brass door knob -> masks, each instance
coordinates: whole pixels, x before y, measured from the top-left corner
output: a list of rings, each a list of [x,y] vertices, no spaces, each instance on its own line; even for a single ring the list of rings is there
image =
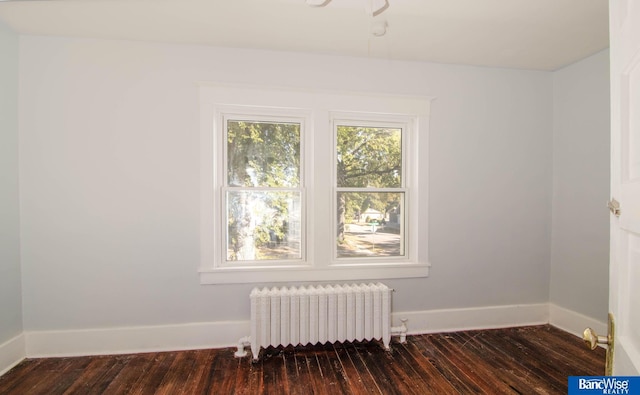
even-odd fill
[[[606,356],[605,375],[609,376],[613,375],[614,346],[615,334],[615,321],[612,313],[608,314],[607,336],[598,336],[596,332],[591,328],[586,328],[583,333],[583,339],[587,347],[592,350],[595,350],[599,344],[607,344]]]
[[[604,336],[598,336],[596,332],[591,328],[586,328],[583,333],[583,339],[587,347],[592,350],[595,350],[598,344],[610,344],[608,337]]]

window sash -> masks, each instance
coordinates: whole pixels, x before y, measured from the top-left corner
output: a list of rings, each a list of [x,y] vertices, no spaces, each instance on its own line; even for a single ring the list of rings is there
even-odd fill
[[[268,188],[224,187],[222,190],[222,211],[220,217],[223,221],[221,229],[221,267],[227,267],[231,268],[235,267],[256,266],[274,267],[285,266],[300,265],[304,263],[306,259],[306,231],[307,225],[305,219],[305,193],[303,189],[299,188]],[[299,257],[267,259],[243,259],[237,260],[229,259],[229,254],[228,250],[230,246],[229,241],[229,209],[228,200],[230,194],[243,192],[254,193],[290,193],[298,195],[298,202],[300,206],[298,222],[289,220],[289,228],[299,229],[299,249]]]
[[[220,149],[223,157],[222,172],[219,176],[220,193],[219,204],[220,213],[218,217],[220,233],[218,244],[220,250],[219,261],[215,266],[223,268],[264,267],[275,267],[303,265],[306,261],[306,202],[304,190],[305,176],[304,172],[305,166],[305,139],[307,119],[301,116],[292,116],[290,110],[284,109],[274,109],[259,107],[248,107],[233,111],[226,111],[222,108],[219,115],[220,121],[218,129]],[[231,193],[237,193],[244,191],[254,193],[267,193],[288,192],[298,194],[300,206],[300,240],[299,257],[279,259],[247,259],[235,260],[229,259],[229,249],[230,245],[229,234],[229,197]],[[229,162],[228,141],[229,123],[238,121],[253,123],[295,124],[299,125],[299,154],[298,183],[296,187],[238,186],[230,186],[228,177],[229,171]]]
[[[405,141],[408,134],[408,129],[409,125],[405,122],[397,122],[389,121],[385,122],[372,120],[368,118],[368,114],[358,114],[361,120],[351,120],[333,119],[333,131],[334,145],[333,149],[335,158],[334,163],[334,186],[341,188],[359,188],[356,186],[343,186],[339,185],[338,172],[338,158],[339,154],[338,143],[338,128],[343,127],[347,127],[369,129],[383,129],[400,130],[400,184],[396,186],[385,186],[388,188],[402,188],[406,186],[405,177],[405,172],[407,163],[406,156],[406,147]],[[385,188],[377,186],[374,188]],[[357,150],[362,147],[356,147]]]
[[[363,252],[359,254],[355,253],[351,256],[341,253],[337,233],[334,245],[334,258],[337,262],[348,263],[366,264],[371,262],[384,261],[407,261],[407,250],[408,241],[406,229],[407,227],[406,204],[408,192],[403,188],[385,188],[381,189],[365,188],[338,188],[335,193],[336,207],[336,217],[338,217],[337,213],[339,196],[342,193],[391,193],[400,195],[399,210],[400,208],[400,217],[395,222],[392,218],[386,219],[386,210],[383,216],[385,223],[377,221],[379,225],[370,227],[361,223],[369,223],[361,217],[357,224],[349,223],[347,213],[345,213],[344,233],[343,237],[346,239],[350,229],[355,228],[361,232],[359,236],[352,237],[351,242],[358,244],[358,247],[364,251],[371,249],[374,253],[373,255],[368,256]],[[388,228],[394,228],[396,223],[398,224],[398,254],[375,254],[376,246],[376,242],[382,242],[384,238],[380,234],[384,233],[389,234],[395,234],[395,232],[389,232],[385,230]],[[386,236],[387,244],[393,236]],[[335,226],[336,232],[338,232],[338,226]],[[365,216],[364,211],[359,215]],[[373,233],[368,236],[367,231]]]
[[[244,170],[249,173],[247,169],[241,169],[242,166],[230,166],[230,139],[229,135],[230,129],[230,123],[264,124],[277,125],[292,125],[297,126],[298,132],[297,138],[298,148],[298,163],[297,168],[293,168],[298,179],[288,180],[282,178],[279,185],[271,186],[277,188],[296,188],[302,185],[302,153],[300,150],[302,147],[303,123],[298,119],[280,118],[276,118],[272,116],[255,115],[251,116],[237,116],[231,117],[225,114],[223,123],[225,136],[223,146],[225,154],[225,177],[224,182],[226,186],[236,186],[247,188],[266,187],[270,187],[261,181],[263,174],[250,176],[257,185],[246,184],[246,180],[239,180],[231,185],[230,174],[230,170]],[[261,173],[267,173],[278,167],[269,162],[269,158],[265,158],[260,155],[265,153],[254,153],[253,158],[256,159],[268,168]],[[269,141],[265,138],[261,144],[249,144],[251,150],[259,149],[259,147],[267,147],[275,145],[276,141]],[[247,135],[241,134],[233,139],[238,145],[242,146],[242,141],[246,139]],[[262,135],[257,137],[266,137]],[[268,133],[265,129],[264,133]]]
[[[213,129],[222,129],[222,131],[219,142],[223,160],[222,169],[222,178],[218,183],[224,187],[230,187],[228,178],[229,170],[228,166],[229,156],[227,147],[228,137],[228,121],[239,121],[261,123],[271,123],[298,124],[300,131],[300,144],[299,153],[300,157],[299,161],[298,178],[299,178],[297,188],[303,188],[305,184],[305,171],[306,153],[304,148],[306,143],[305,139],[307,124],[307,118],[305,117],[286,115],[286,109],[273,109],[257,107],[249,107],[240,112],[227,112],[222,110],[220,114],[221,121],[218,127]],[[243,188],[264,188],[261,186],[256,187],[250,186],[243,186]],[[296,110],[291,109],[293,113]]]
[[[408,262],[416,258],[411,256],[412,248],[410,238],[408,218],[411,211],[410,198],[412,192],[409,187],[412,175],[410,166],[416,162],[409,149],[410,139],[414,132],[412,128],[416,126],[409,120],[410,116],[403,116],[379,114],[357,113],[337,113],[332,113],[331,122],[333,141],[332,149],[333,153],[333,224],[334,240],[332,250],[332,258],[336,265],[352,264],[365,266],[371,264],[386,262]],[[401,243],[401,251],[400,255],[384,256],[340,256],[338,244],[339,233],[338,206],[338,194],[347,192],[362,193],[399,193],[403,194],[400,231]],[[401,129],[401,185],[397,187],[338,187],[338,130],[339,126],[370,128]],[[418,231],[416,227],[411,231]]]

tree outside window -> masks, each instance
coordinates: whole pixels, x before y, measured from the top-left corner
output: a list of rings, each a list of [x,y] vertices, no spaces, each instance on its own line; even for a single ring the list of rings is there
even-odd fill
[[[405,198],[403,174],[403,128],[395,126],[368,126],[350,122],[344,124],[338,121],[335,126],[336,140],[336,171],[337,227],[337,258],[368,257],[397,257],[405,255],[403,207]]]
[[[301,123],[278,121],[246,120],[227,118],[226,123],[226,184],[225,193],[227,230],[226,239],[226,261],[250,261],[302,259],[301,219],[302,215],[301,182]]]

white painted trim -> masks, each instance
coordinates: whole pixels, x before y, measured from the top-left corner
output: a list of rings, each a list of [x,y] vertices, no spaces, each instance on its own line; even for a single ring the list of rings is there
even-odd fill
[[[419,334],[462,331],[467,330],[489,329],[548,324],[548,303],[541,304],[514,305],[438,310],[406,312],[399,312],[391,314],[393,325],[398,325],[401,319],[407,318],[408,334]]]
[[[638,366],[633,362],[640,360],[640,351],[631,343],[631,339],[623,339],[624,344],[628,344],[632,347],[622,347],[616,348],[615,354],[614,371],[614,375],[619,376],[638,376],[640,373],[640,366]],[[619,336],[617,340],[621,340]]]
[[[559,306],[549,302],[549,323],[554,326],[565,331],[573,334],[581,338],[585,328],[590,327],[595,330],[597,334],[606,335],[607,331],[607,323],[603,322],[568,309]]]
[[[249,333],[250,329],[249,321],[228,321],[224,322],[193,323],[189,324],[153,326],[53,331],[32,331],[26,332],[26,353],[28,357],[54,357],[119,354],[197,349],[222,348],[237,344],[238,338]]]
[[[413,120],[415,140],[405,142],[411,144],[413,160],[418,161],[418,134],[424,149],[428,132],[431,97],[360,94],[322,93],[315,90],[270,89],[266,87],[201,83],[199,91],[200,118],[200,284],[275,282],[332,281],[421,277],[428,276],[428,252],[425,245],[420,246],[421,260],[418,256],[418,236],[417,221],[428,224],[426,210],[427,182],[417,185],[418,175],[410,173],[407,165],[406,183],[410,193],[405,197],[405,204],[411,205],[412,221],[407,221],[408,230],[407,249],[410,255],[400,262],[388,259],[358,263],[358,269],[332,259],[333,231],[331,211],[332,195],[330,191],[332,166],[320,165],[331,159],[332,151],[329,115],[339,110],[351,114],[366,114],[374,120]],[[266,102],[270,112],[303,116],[308,119],[307,133],[303,136],[305,153],[304,170],[307,207],[305,211],[307,251],[300,265],[265,269],[265,266],[235,264],[231,266],[222,265],[223,244],[220,239],[223,231],[214,231],[222,226],[219,189],[223,186],[224,172],[217,160],[221,147],[213,132],[226,109],[264,108]],[[427,241],[427,227],[421,227],[419,237]],[[418,188],[424,195],[417,204]]]
[[[243,270],[222,268],[212,269],[200,269],[200,279],[202,284],[249,283],[260,283],[281,282],[285,278],[291,277],[293,281],[303,282],[312,281],[351,281],[423,277],[428,277],[430,264],[420,264],[406,263],[391,265],[362,265],[358,266],[336,265],[322,268],[304,267],[260,268],[247,269]]]
[[[231,321],[155,326],[55,331],[26,331],[26,356],[31,357],[50,357],[117,354],[229,347],[236,346],[240,337],[250,335],[250,321]],[[394,327],[400,324],[400,319],[407,318],[408,334],[416,334],[535,325],[548,323],[548,304],[530,304],[442,310],[399,312],[391,314]]]
[[[101,355],[232,347],[236,346],[240,337],[250,335],[250,321],[226,321],[172,325],[54,331],[29,331],[0,346],[0,369],[4,367],[6,371],[26,357],[48,357]],[[401,319],[407,318],[408,334],[421,334],[475,330],[550,324],[580,337],[584,327],[590,326],[600,333],[606,333],[606,324],[583,315],[549,303],[512,305],[469,308],[400,312],[392,313],[392,326],[399,326]]]
[[[0,344],[0,376],[7,372],[26,358],[25,336],[22,332],[21,334],[9,340],[4,343]]]

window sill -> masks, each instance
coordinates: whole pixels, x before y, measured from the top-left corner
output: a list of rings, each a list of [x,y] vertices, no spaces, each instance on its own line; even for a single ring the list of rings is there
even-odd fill
[[[427,277],[429,272],[430,263],[424,264],[368,265],[339,265],[322,268],[298,267],[285,267],[279,268],[267,267],[203,269],[199,271],[201,284],[224,284],[257,283],[294,282],[323,281],[351,281]]]

